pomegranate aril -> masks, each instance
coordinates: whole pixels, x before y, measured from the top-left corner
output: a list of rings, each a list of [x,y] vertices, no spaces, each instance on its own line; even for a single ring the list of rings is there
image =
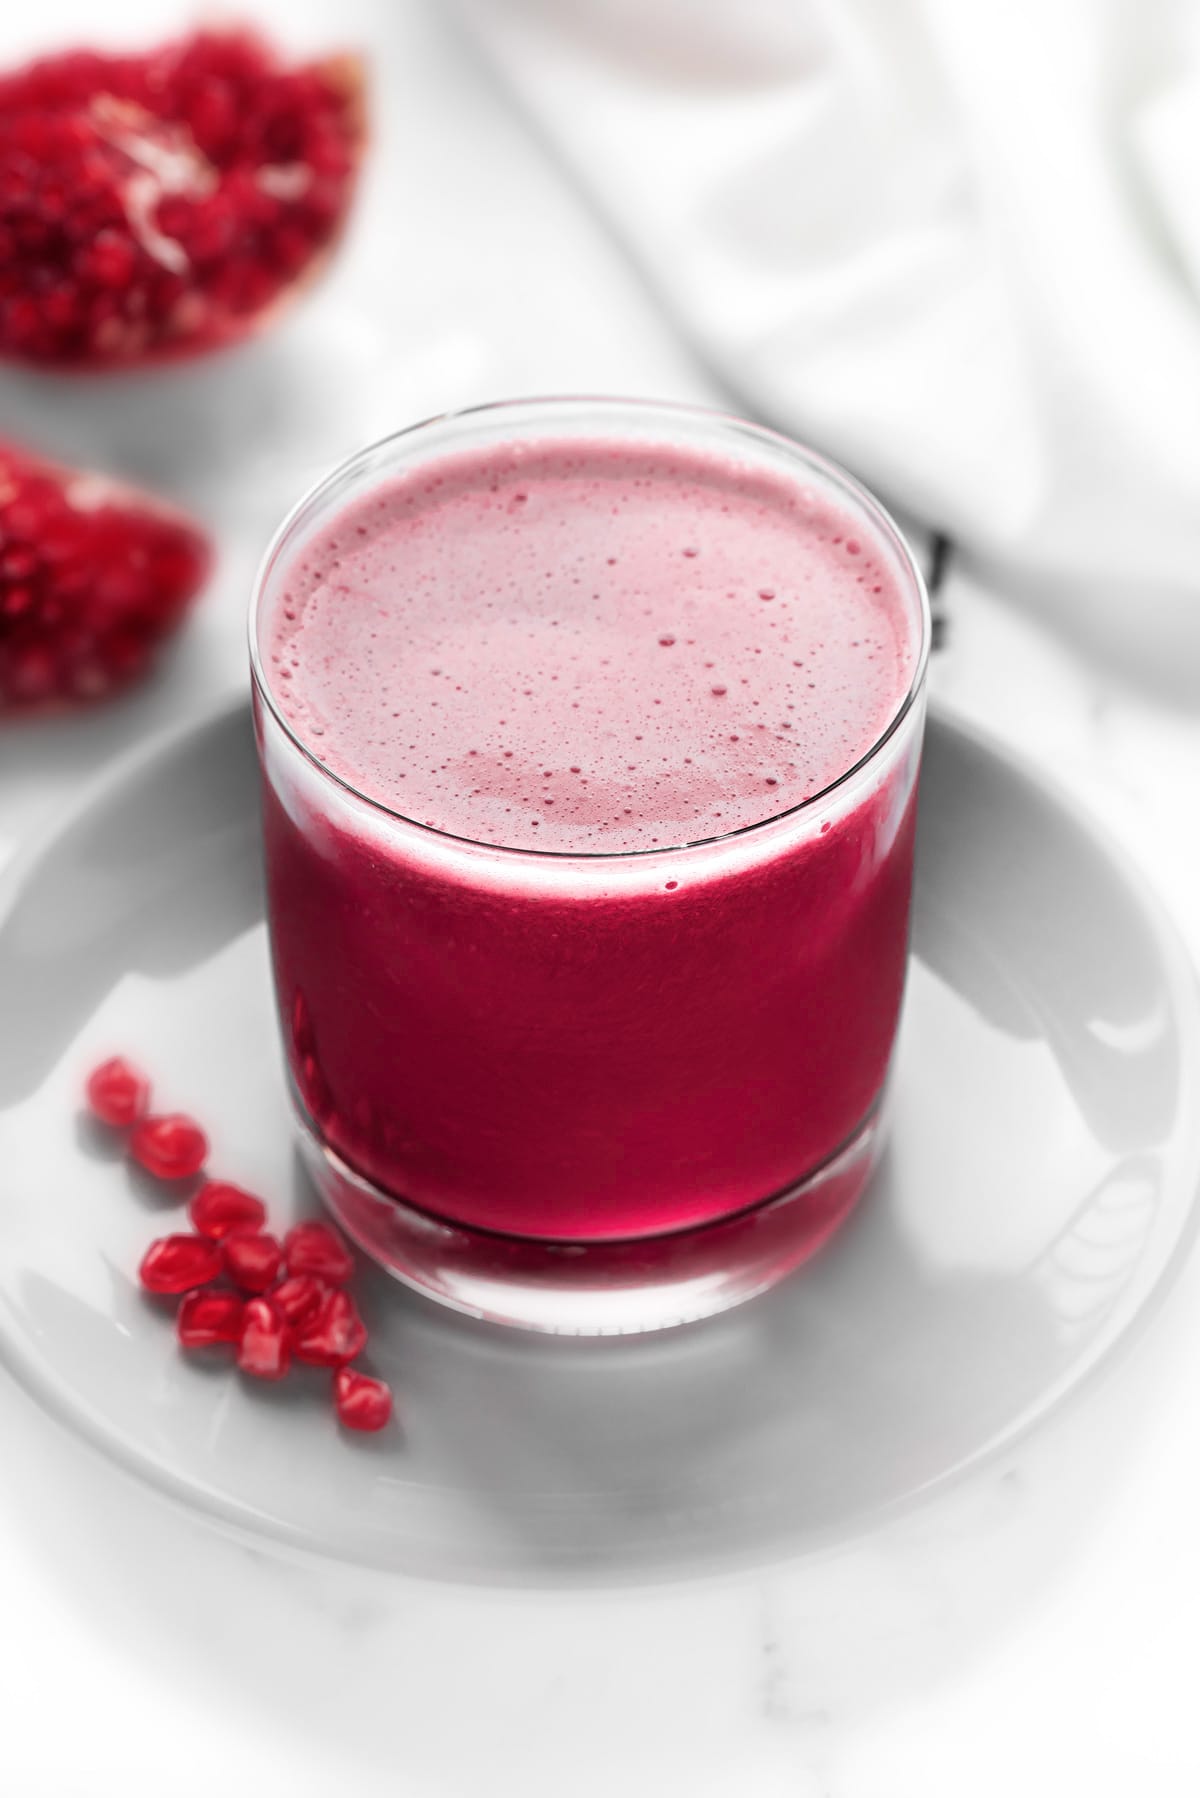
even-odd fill
[[[335,1367],[350,1363],[367,1344],[367,1330],[350,1295],[340,1288],[330,1292],[315,1319],[297,1331],[294,1346],[296,1358],[312,1365]]]
[[[339,1420],[347,1429],[363,1432],[376,1432],[385,1428],[393,1415],[393,1398],[390,1389],[383,1381],[348,1367],[341,1367],[334,1376],[335,1406]]]
[[[298,1224],[284,1238],[284,1256],[289,1274],[311,1274],[334,1285],[343,1285],[352,1277],[354,1266],[352,1256],[340,1236],[328,1225],[318,1222]]]
[[[159,1295],[179,1295],[205,1285],[221,1272],[221,1255],[218,1246],[206,1238],[189,1234],[173,1234],[151,1242],[139,1266],[139,1280],[144,1289]]]
[[[93,1071],[86,1084],[86,1098],[89,1109],[99,1120],[112,1127],[125,1127],[137,1121],[146,1112],[150,1090],[149,1083],[131,1063],[119,1056],[107,1060]]]
[[[31,548],[18,548],[9,549],[0,559],[0,574],[7,580],[15,582],[27,581],[38,571],[38,558]]]
[[[189,1178],[200,1172],[207,1157],[208,1143],[204,1133],[194,1121],[185,1115],[176,1113],[143,1118],[134,1128],[129,1141],[129,1152],[133,1159],[155,1178],[173,1180]]]
[[[295,1333],[301,1332],[316,1319],[329,1295],[330,1289],[325,1283],[310,1274],[289,1277],[271,1290],[270,1297]]]
[[[281,1246],[275,1237],[267,1233],[240,1234],[236,1233],[225,1237],[221,1245],[225,1270],[231,1279],[245,1291],[258,1294],[265,1293],[277,1278],[282,1261]]]
[[[181,1345],[188,1348],[237,1343],[241,1338],[245,1302],[238,1294],[220,1291],[191,1291],[183,1300],[178,1313],[176,1326],[178,1339]]]
[[[236,1362],[242,1371],[261,1379],[274,1381],[283,1378],[290,1366],[291,1354],[290,1332],[284,1319],[267,1298],[259,1296],[250,1299],[245,1304]]]
[[[266,1222],[266,1206],[255,1196],[228,1182],[208,1181],[192,1200],[189,1209],[190,1220],[197,1231],[216,1240],[222,1239],[234,1232],[255,1232]]]
[[[137,258],[133,246],[113,230],[102,231],[91,243],[77,252],[74,258],[74,268],[81,281],[91,281],[101,288],[124,288],[134,275]]]

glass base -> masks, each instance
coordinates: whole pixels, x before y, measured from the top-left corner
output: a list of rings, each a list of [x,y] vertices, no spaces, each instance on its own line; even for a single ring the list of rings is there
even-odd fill
[[[297,1110],[300,1157],[329,1211],[358,1247],[397,1279],[441,1303],[480,1319],[546,1333],[579,1336],[624,1335],[665,1329],[716,1314],[767,1290],[811,1258],[844,1221],[861,1195],[880,1152],[883,1131],[878,1105],[846,1145],[800,1183],[751,1209],[702,1226],[654,1237],[584,1244],[513,1237],[445,1222],[391,1196],[355,1172],[315,1134],[308,1120]]]

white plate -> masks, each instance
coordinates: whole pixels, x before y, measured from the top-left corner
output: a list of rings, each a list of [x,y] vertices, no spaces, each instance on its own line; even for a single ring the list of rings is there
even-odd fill
[[[259,1389],[178,1352],[165,1314],[141,1296],[132,1276],[145,1243],[178,1215],[78,1113],[79,1086],[90,1065],[117,1049],[145,1061],[164,1104],[193,1111],[211,1131],[213,1170],[263,1192],[280,1224],[314,1203],[293,1160],[269,987],[258,860],[255,766],[248,719],[240,708],[128,760],[50,840],[10,873],[0,903],[0,1346],[12,1370],[49,1410],[127,1469],[234,1530],[364,1565],[472,1580],[649,1579],[794,1554],[855,1533],[1007,1445],[1095,1371],[1160,1298],[1192,1235],[1200,1170],[1196,984],[1183,951],[1136,879],[1080,816],[996,750],[935,716],[925,757],[913,965],[896,1070],[891,1148],[857,1219],[820,1259],[783,1288],[721,1319],[652,1339],[583,1342],[524,1337],[447,1314],[368,1270],[359,1279],[374,1365],[397,1387],[405,1427],[378,1440],[339,1437],[320,1375]]]

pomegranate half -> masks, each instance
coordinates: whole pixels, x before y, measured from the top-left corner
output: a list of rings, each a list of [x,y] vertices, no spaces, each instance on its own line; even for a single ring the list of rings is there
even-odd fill
[[[359,59],[346,55],[290,66],[252,30],[235,28],[197,32],[142,55],[115,55],[80,49],[45,57],[0,77],[0,357],[68,369],[110,369],[210,351],[258,329],[325,261],[347,216],[364,141],[363,75]]]

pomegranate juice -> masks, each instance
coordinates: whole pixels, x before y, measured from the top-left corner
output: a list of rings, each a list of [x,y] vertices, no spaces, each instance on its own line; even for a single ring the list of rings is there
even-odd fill
[[[376,1187],[444,1220],[512,1235],[586,1242],[655,1235],[718,1219],[793,1188],[856,1136],[877,1107],[891,1052],[905,976],[920,724],[920,622],[907,563],[878,518],[821,467],[678,444],[566,436],[486,443],[423,457],[333,497],[300,540],[282,546],[259,609],[257,721],[265,775],[265,840],[274,969],[291,1076],[305,1115],[326,1145]]]

